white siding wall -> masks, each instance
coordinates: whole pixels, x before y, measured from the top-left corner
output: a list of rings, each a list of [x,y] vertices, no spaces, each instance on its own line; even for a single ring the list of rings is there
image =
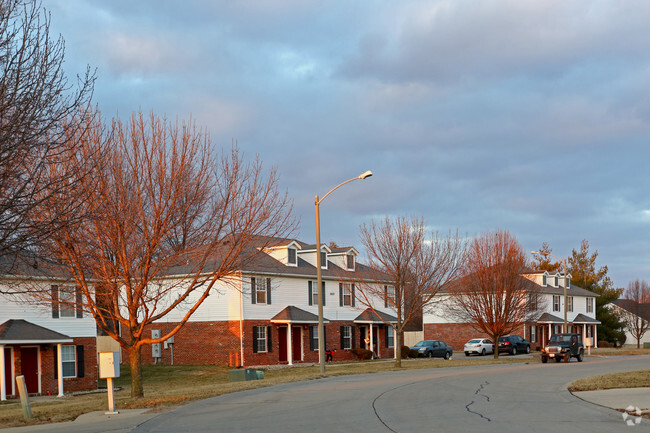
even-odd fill
[[[11,319],[23,319],[29,322],[63,334],[72,337],[95,337],[97,333],[94,318],[84,311],[84,318],[52,318],[52,309],[51,304],[45,305],[36,305],[24,302],[20,299],[14,296],[0,294],[0,324]],[[49,290],[49,285],[43,285],[44,290]],[[3,289],[9,289],[9,288],[3,285]]]

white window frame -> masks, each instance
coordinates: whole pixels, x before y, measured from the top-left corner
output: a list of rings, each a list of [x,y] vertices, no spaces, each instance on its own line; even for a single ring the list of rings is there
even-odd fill
[[[388,326],[387,329],[387,341],[386,343],[388,348],[393,348],[394,346],[394,329],[392,326]]]
[[[573,312],[573,296],[567,296],[567,312]]]
[[[76,318],[76,288],[72,286],[58,286],[59,318]]]
[[[313,350],[315,351],[319,351],[319,343],[318,326],[312,326],[312,330],[311,335],[313,343]]]
[[[267,287],[267,278],[259,277],[255,277],[255,298],[256,304],[268,304]],[[263,300],[259,299],[263,298]]]
[[[392,300],[393,303],[395,303],[396,294],[395,292],[395,288],[396,287],[388,285],[386,289],[386,295],[389,300]]]
[[[264,353],[268,352],[267,339],[267,326],[255,326],[256,337],[257,347],[257,353]]]
[[[288,248],[287,253],[287,264],[290,266],[297,266],[298,259],[297,254],[297,249],[295,248]],[[293,253],[293,260],[292,262],[291,258]]]
[[[560,296],[561,295],[553,295],[553,302],[552,309],[553,307],[553,312],[559,312],[561,311]]]
[[[594,298],[588,297],[586,299],[586,312],[589,313],[593,313],[593,302]]]
[[[343,306],[352,306],[352,290],[353,284],[349,283],[342,283],[342,289],[343,287],[342,296],[342,300]],[[348,302],[345,302],[347,298]]]
[[[342,345],[341,349],[351,349],[352,347],[352,337],[351,326],[343,326],[342,329],[343,335],[341,336],[343,345]]]
[[[356,261],[355,258],[354,254],[347,254],[346,257],[346,266],[347,270],[355,270]],[[351,263],[351,267],[350,265]]]
[[[75,345],[62,345],[61,348],[62,370],[62,378],[77,378],[77,351]],[[66,365],[69,371],[71,366],[73,374],[66,374]]]
[[[327,257],[327,253],[326,251],[322,251],[320,252],[321,256],[321,268],[324,269],[328,269],[328,267],[327,263],[328,263]]]
[[[319,305],[319,300],[318,295],[319,297],[319,290],[317,282],[317,280],[313,280],[311,284],[312,290],[312,297],[311,302],[312,300],[312,305],[316,306]]]
[[[534,325],[530,325],[529,330],[529,338],[531,343],[535,343],[536,341],[536,326]]]
[[[537,311],[539,307],[538,304],[538,295],[536,294],[529,293],[527,297],[529,306],[529,311]]]

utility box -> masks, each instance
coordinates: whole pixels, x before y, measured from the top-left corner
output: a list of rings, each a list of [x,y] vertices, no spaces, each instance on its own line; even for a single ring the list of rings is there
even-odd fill
[[[152,351],[152,357],[156,359],[161,358],[161,344],[159,343],[155,343],[151,345]],[[159,339],[161,336],[161,330],[157,329],[159,330],[152,330],[151,333],[152,339]]]
[[[235,370],[229,370],[229,381],[231,382],[246,381],[262,379],[264,378],[264,372],[260,370],[248,369],[239,369]]]
[[[101,352],[99,359],[99,374],[100,378],[115,378],[120,377],[119,352]]]
[[[170,344],[173,345],[174,343],[174,336],[172,336],[165,340],[163,344],[164,349],[168,349]]]

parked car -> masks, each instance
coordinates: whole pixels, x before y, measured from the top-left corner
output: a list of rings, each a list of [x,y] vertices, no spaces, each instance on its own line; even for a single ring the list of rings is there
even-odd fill
[[[475,338],[467,342],[464,346],[464,351],[466,356],[470,356],[471,354],[484,355],[494,352],[494,345],[492,341],[488,339],[484,338]]]
[[[422,356],[431,358],[434,357],[438,357],[448,359],[452,356],[453,352],[453,348],[445,343],[446,342],[435,340],[424,340],[409,348],[418,352],[418,357]]]
[[[500,354],[501,353],[506,352],[512,355],[516,355],[518,353],[530,353],[530,342],[529,342],[518,335],[507,335],[499,338],[498,350]]]
[[[550,359],[555,359],[558,363],[563,359],[567,362],[569,362],[571,357],[575,357],[579,362],[583,362],[584,350],[581,334],[573,333],[566,333],[562,334],[555,334],[551,336],[548,345],[541,349],[541,359],[544,364]]]

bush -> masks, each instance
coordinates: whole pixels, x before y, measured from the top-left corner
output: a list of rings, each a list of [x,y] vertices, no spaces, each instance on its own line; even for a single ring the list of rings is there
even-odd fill
[[[611,343],[607,341],[603,340],[598,342],[598,347],[603,348],[610,348],[613,346],[612,343]]]
[[[368,360],[372,358],[373,352],[366,349],[356,348],[349,351],[352,353],[356,355],[358,359],[363,360]]]
[[[410,348],[408,346],[404,345],[401,348],[401,355],[402,359],[405,359],[409,357]]]
[[[409,352],[409,357],[414,358],[418,358],[419,354],[418,350],[412,349],[410,349]]]

